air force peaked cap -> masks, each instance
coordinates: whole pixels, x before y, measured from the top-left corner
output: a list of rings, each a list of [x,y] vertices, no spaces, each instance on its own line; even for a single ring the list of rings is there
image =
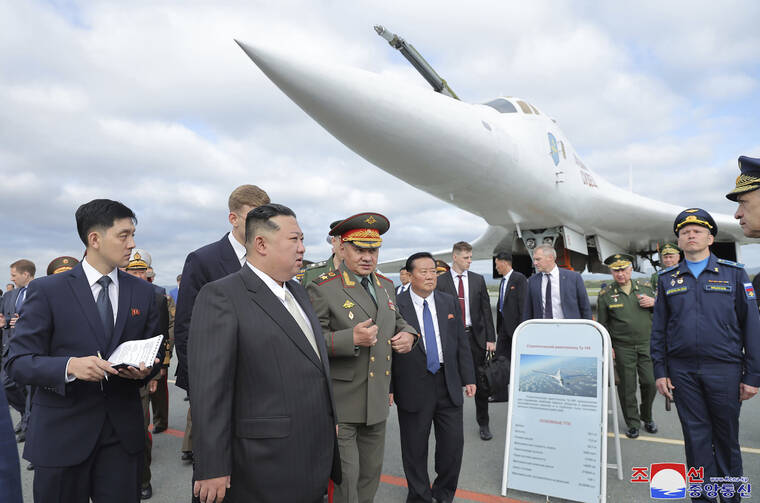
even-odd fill
[[[740,174],[736,180],[736,187],[725,196],[730,200],[737,201],[738,196],[744,193],[756,190],[760,187],[760,158],[753,158],[741,155],[738,159]]]
[[[714,220],[708,212],[699,208],[691,208],[683,211],[677,216],[674,222],[674,232],[677,237],[681,228],[687,225],[699,225],[708,229],[714,237],[717,233],[717,225]]]

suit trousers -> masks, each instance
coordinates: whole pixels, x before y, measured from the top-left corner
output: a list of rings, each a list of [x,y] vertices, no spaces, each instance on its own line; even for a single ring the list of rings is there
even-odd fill
[[[338,438],[338,445],[341,458],[342,483],[334,486],[333,503],[372,503],[379,485],[384,455],[386,421],[378,423],[371,425],[360,423],[339,423]]]
[[[433,496],[441,501],[452,501],[457,487],[463,452],[463,407],[454,405],[451,401],[445,381],[444,366],[434,375],[427,373],[425,378],[430,381],[430,392],[426,396],[419,410],[412,412],[398,409],[400,435],[403,465],[408,485],[407,503],[431,502]],[[431,489],[428,473],[428,447],[431,425],[435,426],[435,470],[437,475]]]
[[[149,429],[150,421],[150,398],[151,394],[148,391],[148,387],[147,385],[140,389],[143,412],[145,439],[145,448],[141,481],[141,487],[145,488],[151,483],[151,469],[150,469],[152,457],[152,435]]]
[[[668,367],[670,377],[674,388],[674,397],[683,433],[687,466],[692,467],[703,467],[705,483],[712,477],[738,477],[743,475],[742,461],[738,437],[740,408],[739,393],[739,385],[741,381],[742,367],[738,364],[713,364],[709,366],[695,362],[684,365],[671,362]],[[731,498],[721,498],[722,501],[740,502],[740,496],[736,494]],[[701,498],[692,498],[692,501],[712,501],[703,494]],[[733,485],[738,490],[738,484]]]
[[[85,461],[78,465],[63,467],[45,467],[35,466],[33,489],[34,503],[87,503],[91,500],[95,503],[138,503],[140,499],[140,479],[143,453],[130,454],[125,451],[109,419],[106,417],[94,450]]]
[[[191,408],[189,405],[188,409],[186,421],[186,427],[181,449],[182,452],[192,452],[193,448],[192,443],[192,425]]]
[[[24,418],[26,406],[26,390],[24,386],[20,386],[15,383],[5,371],[4,366],[0,370],[0,378],[5,391],[8,403],[12,407],[22,416],[22,425],[25,424]]]
[[[168,393],[167,374],[158,380],[158,385],[155,393],[150,395],[150,401],[153,411],[153,418],[154,432],[156,428],[163,429],[168,427],[169,401]]]
[[[476,414],[476,420],[479,426],[489,426],[488,399],[488,395],[481,386],[477,386],[476,392],[475,396]],[[469,337],[470,344],[473,360],[473,367],[475,371],[476,381],[476,386],[478,383],[479,372],[478,368],[483,366],[485,362],[486,350],[480,347],[475,339],[472,335],[471,329],[467,329],[466,332]]]

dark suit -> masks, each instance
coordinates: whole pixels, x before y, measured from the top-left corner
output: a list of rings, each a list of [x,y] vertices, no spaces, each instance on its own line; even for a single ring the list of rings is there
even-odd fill
[[[220,240],[200,248],[188,254],[183,268],[182,277],[179,288],[175,318],[175,347],[177,356],[176,385],[188,391],[187,347],[191,317],[196,297],[201,288],[207,283],[224,277],[241,269],[241,264],[231,245],[227,233]]]
[[[90,286],[81,264],[69,271],[37,279],[30,283],[10,347],[7,366],[8,374],[19,383],[37,386],[33,401],[34,413],[30,419],[24,457],[35,465],[34,501],[79,501],[89,495],[113,501],[137,501],[139,497],[139,468],[144,442],[141,406],[138,389],[148,381],[139,381],[113,376],[101,383],[78,380],[65,383],[66,366],[70,357],[83,357],[97,354],[110,355],[122,341],[152,338],[156,333],[157,316],[152,285],[118,270],[118,309],[111,341],[107,341]],[[159,365],[154,365],[153,374],[159,371]]]
[[[398,411],[403,463],[409,490],[407,502],[431,502],[433,497],[443,501],[451,501],[456,490],[463,452],[463,400],[462,387],[466,384],[475,384],[475,377],[469,344],[459,312],[457,299],[443,292],[435,291],[434,299],[444,363],[435,375],[427,370],[426,352],[423,344],[417,344],[408,354],[395,354],[392,363],[392,388]],[[421,334],[420,326],[409,290],[397,296],[397,304],[400,314]],[[431,489],[427,468],[428,442],[431,424],[435,424],[436,449],[435,462],[437,476]]]
[[[249,267],[245,266],[239,272],[203,286],[193,312],[188,356],[193,414],[195,458],[195,477],[200,480],[231,475],[231,487],[224,502],[321,502],[331,475],[339,480],[340,468],[335,429],[336,419],[330,384],[328,356],[319,323],[303,287],[296,281],[288,281],[287,287],[306,314],[313,330],[321,358],[315,352],[293,317],[269,288]]]
[[[16,441],[13,430],[13,426],[9,412],[8,405],[3,388],[0,386],[0,500],[7,503],[22,503],[22,496],[19,463]]]
[[[502,292],[501,286],[497,306],[497,331],[498,337],[497,342],[496,355],[510,358],[511,352],[512,337],[515,329],[522,322],[528,288],[528,283],[526,277],[521,273],[515,270],[512,270]]]
[[[562,310],[565,319],[592,319],[592,313],[589,300],[583,280],[579,273],[565,269],[559,268],[560,293]],[[528,295],[525,305],[525,310],[522,320],[539,319],[543,318],[543,301],[544,293],[541,287],[543,273],[535,273],[528,279]]]
[[[471,325],[469,332],[471,353],[475,370],[484,364],[486,349],[486,342],[496,342],[490,299],[483,276],[468,270],[468,285],[469,309]],[[489,426],[488,403],[488,395],[484,389],[478,388],[475,398],[477,423],[481,426]],[[450,271],[438,277],[436,290],[452,295],[456,301],[458,297],[458,282],[456,285]],[[461,313],[464,319],[466,313]]]
[[[5,325],[2,329],[2,347],[0,361],[0,381],[5,390],[6,397],[9,404],[22,416],[21,421],[22,432],[26,430],[28,415],[26,412],[27,391],[24,386],[19,386],[7,374],[4,367],[8,356],[9,341],[13,335],[14,329],[10,327],[11,318],[17,313],[15,307],[21,288],[15,288],[2,297],[2,312],[5,318]]]

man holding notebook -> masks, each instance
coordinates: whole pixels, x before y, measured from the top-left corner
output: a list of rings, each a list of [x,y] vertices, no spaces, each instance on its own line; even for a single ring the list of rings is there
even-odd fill
[[[86,248],[86,256],[81,263],[69,271],[39,279],[30,284],[16,326],[16,335],[10,343],[7,370],[16,382],[38,386],[33,402],[35,412],[30,421],[23,457],[35,465],[34,502],[78,502],[82,501],[137,502],[140,496],[140,474],[144,441],[139,387],[159,371],[158,360],[116,370],[104,357],[125,341],[147,339],[156,335],[157,315],[152,285],[116,269],[127,265],[134,244],[135,214],[120,202],[98,199],[80,206],[76,213],[77,230]]]

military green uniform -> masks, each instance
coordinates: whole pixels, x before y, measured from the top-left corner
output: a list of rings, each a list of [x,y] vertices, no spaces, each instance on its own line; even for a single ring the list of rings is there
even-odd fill
[[[618,387],[618,394],[626,423],[629,428],[640,429],[641,421],[652,422],[652,406],[656,393],[656,389],[650,352],[650,337],[652,321],[652,309],[646,309],[639,306],[638,294],[654,297],[654,290],[644,282],[631,280],[631,291],[627,295],[617,283],[600,292],[598,298],[598,320],[609,332],[615,354],[615,367],[619,378]],[[641,406],[637,407],[636,389],[637,373],[641,395]]]
[[[315,279],[324,274],[330,272],[334,272],[335,269],[334,264],[334,253],[328,259],[317,263],[310,264],[300,270],[296,277],[304,287],[305,287]]]
[[[390,339],[403,330],[416,335],[416,330],[403,319],[396,308],[394,282],[374,272],[370,278],[378,307],[360,282],[362,278],[356,277],[343,263],[338,270],[325,272],[307,285],[307,291],[320,322],[330,360],[330,371],[339,425],[339,443],[343,473],[343,482],[335,488],[334,502],[372,502],[377,489],[384,453],[385,425],[389,409],[389,393],[393,352]],[[353,329],[355,325],[370,318],[378,325],[377,343],[372,347],[354,346]]]

